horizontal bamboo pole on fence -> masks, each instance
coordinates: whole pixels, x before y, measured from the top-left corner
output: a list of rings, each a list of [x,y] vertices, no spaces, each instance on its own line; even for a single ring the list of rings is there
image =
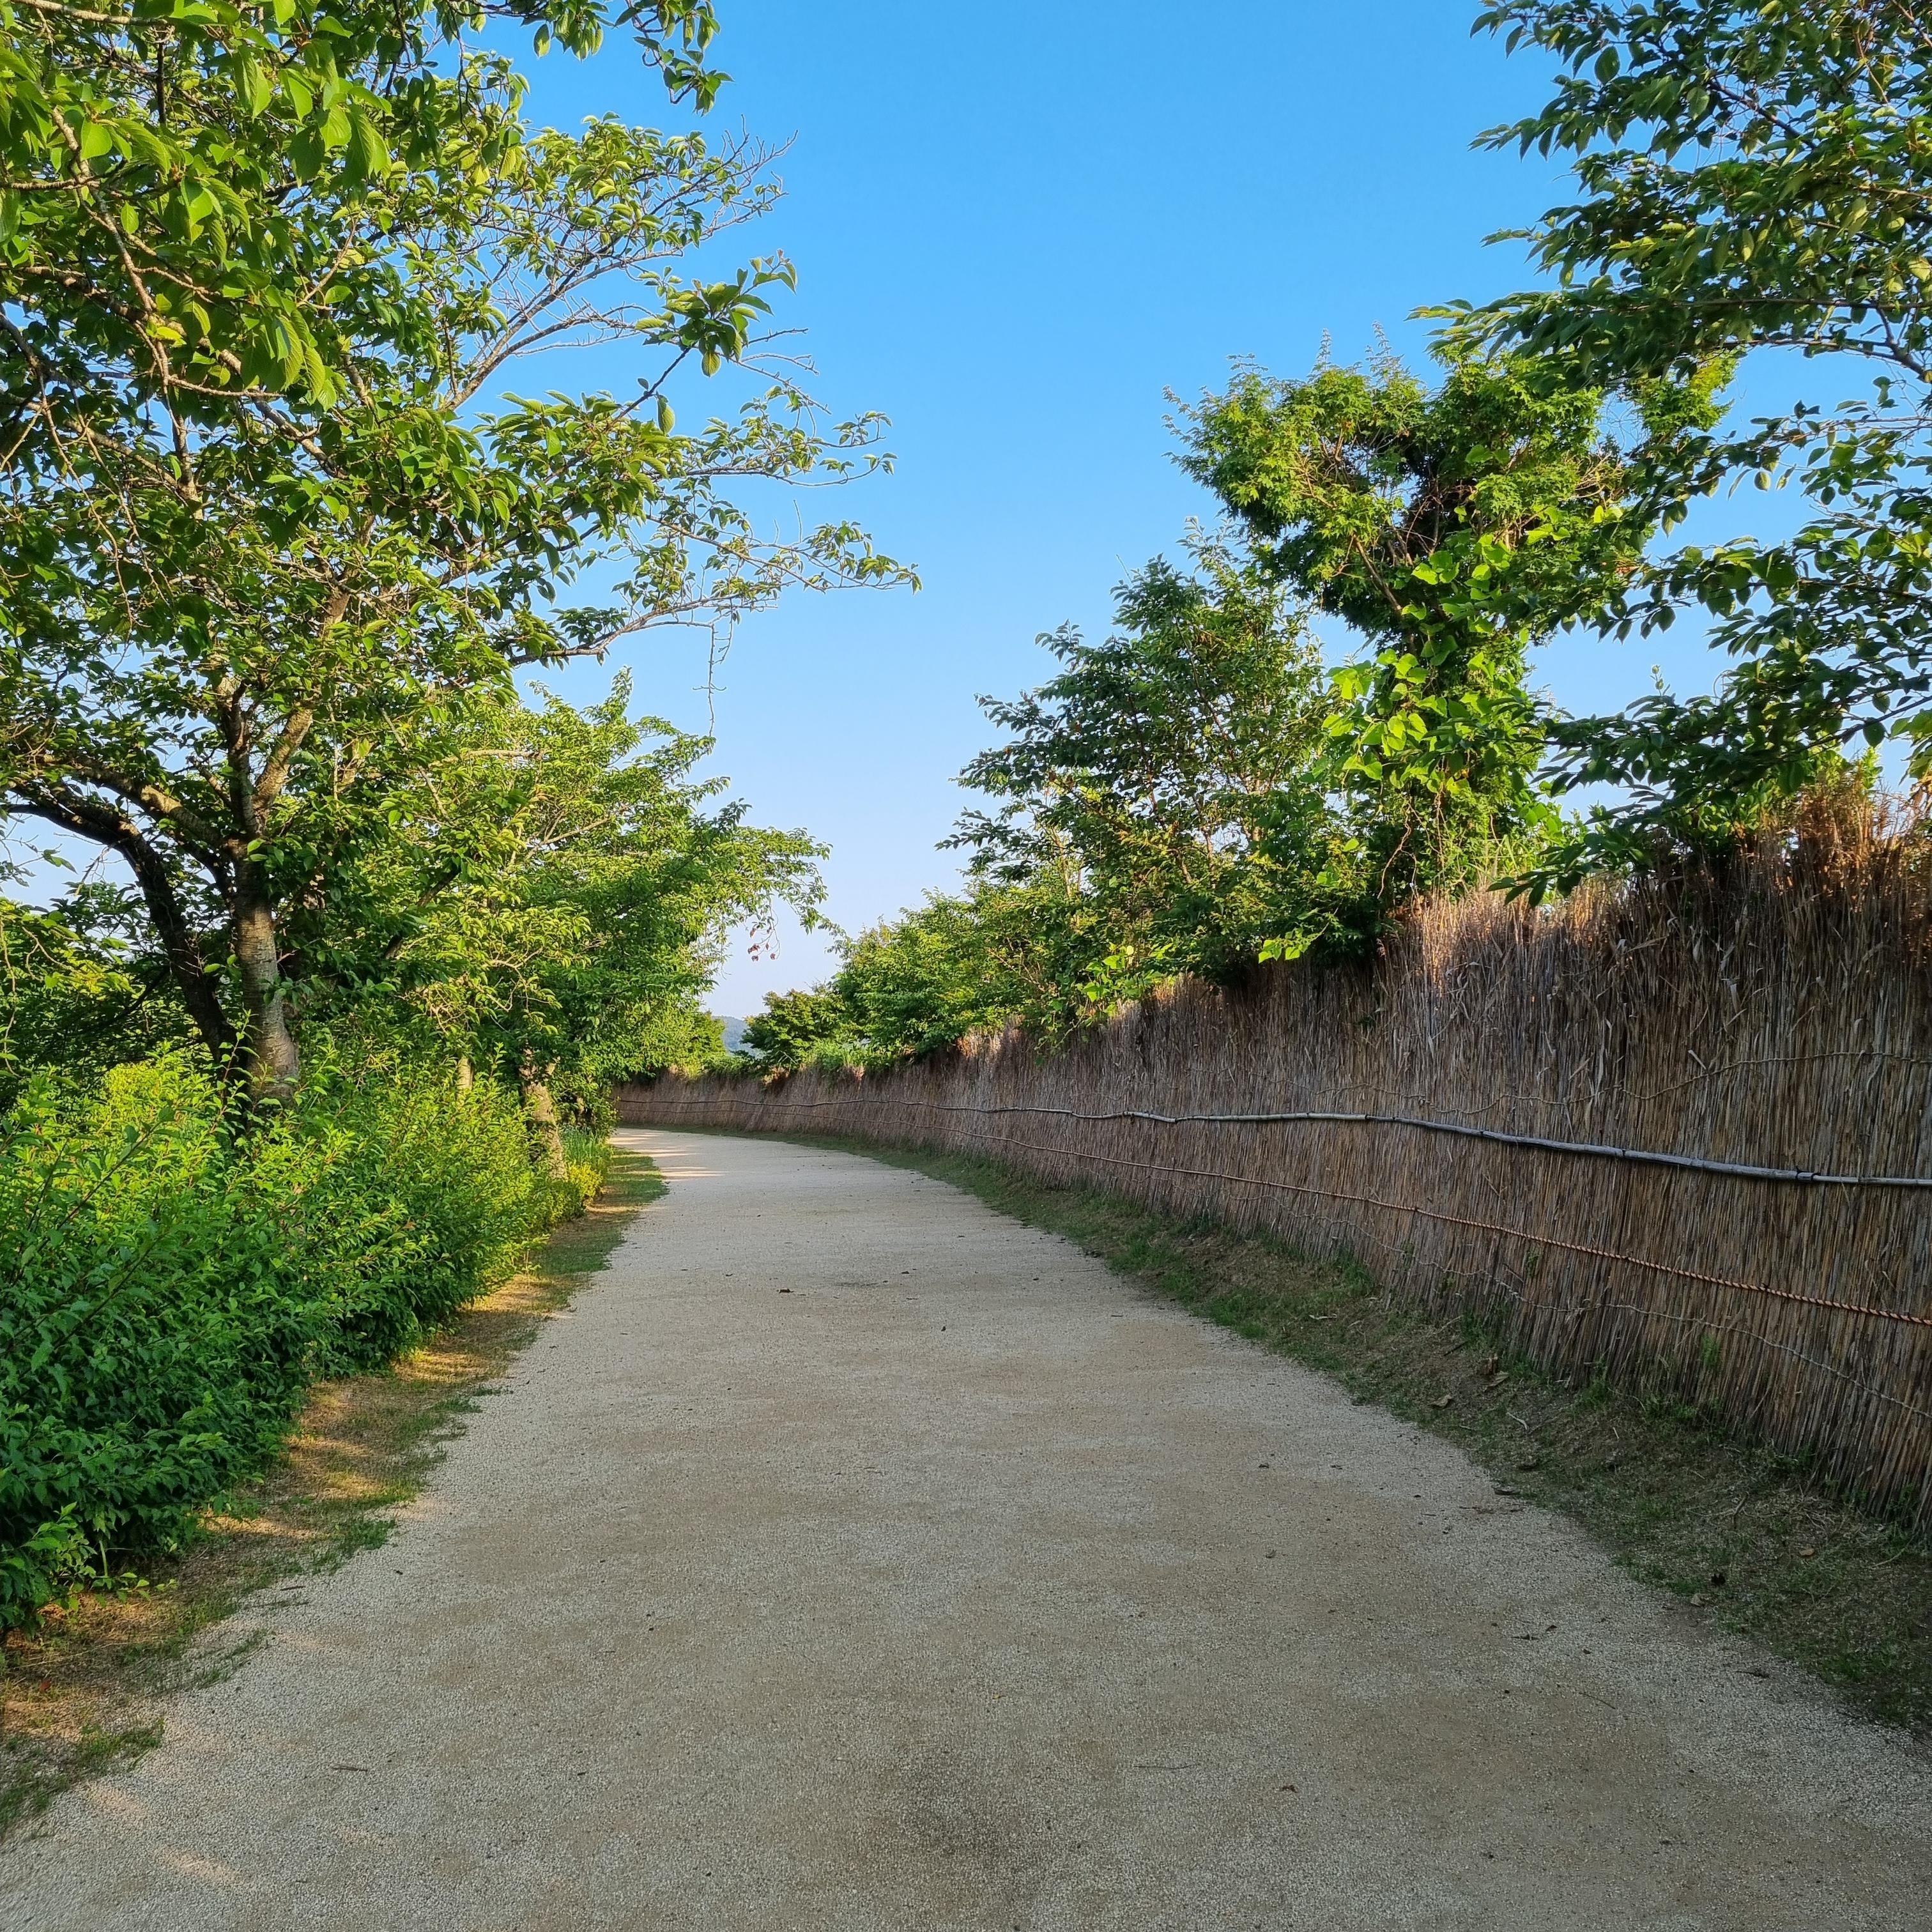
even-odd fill
[[[1454,1216],[1411,1204],[1396,1203],[1276,1180],[1213,1170],[1182,1168],[1156,1162],[1138,1162],[995,1136],[980,1137],[982,1141],[1084,1162],[1307,1196],[1409,1214],[1700,1283],[1869,1318],[1932,1329],[1932,1316],[1820,1298],[1563,1240],[1502,1225]],[[976,1114],[984,1118],[1032,1113],[1086,1120],[1133,1120],[1172,1125],[1196,1122],[1217,1125],[1278,1120],[1360,1121],[1373,1117],[1341,1114],[1298,1114],[1275,1116],[1160,1115],[1134,1111],[1082,1115],[1066,1109],[1008,1107],[980,1109],[918,1102],[904,1103],[934,1111]],[[1838,1180],[1846,1178],[1686,1161],[1682,1163],[1706,1171],[1750,1178],[1797,1180]],[[682,1100],[674,1097],[644,1102],[640,1114],[647,1118],[668,1110],[676,1125],[680,1108],[701,1115],[708,1111],[701,1100]],[[1560,1151],[1602,1153],[1608,1150],[1520,1140],[1509,1144],[1551,1146]],[[809,1110],[842,1103],[820,1101],[794,1103]],[[1626,1157],[1642,1161],[1648,1156],[1636,1153]]]
[[[1681,1168],[1771,1182],[1856,1187],[1932,1190],[1932,1176],[1844,1174],[1708,1160],[1696,1156],[1508,1133],[1467,1124],[1394,1114],[1328,1111],[1304,1111],[1268,1113],[1166,1114],[1142,1110],[1118,1109],[1094,1113],[1064,1108],[1010,1106],[977,1109],[948,1103],[907,1102],[944,1111],[1042,1115],[1090,1122],[1135,1120],[1161,1125],[1254,1126],[1284,1124],[1352,1124],[1395,1126],[1576,1156]]]

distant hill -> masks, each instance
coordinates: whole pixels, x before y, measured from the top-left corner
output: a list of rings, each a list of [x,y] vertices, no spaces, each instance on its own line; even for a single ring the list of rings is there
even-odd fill
[[[724,1044],[726,1052],[735,1053],[741,1050],[746,1023],[742,1018],[715,1015],[723,1029]]]

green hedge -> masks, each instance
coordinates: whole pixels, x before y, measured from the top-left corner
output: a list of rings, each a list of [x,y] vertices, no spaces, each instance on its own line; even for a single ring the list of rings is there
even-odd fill
[[[213,1083],[182,1061],[164,1060],[117,1070],[85,1096],[37,1082],[0,1124],[0,1628],[23,1620],[71,1580],[104,1570],[112,1553],[164,1544],[179,1536],[199,1510],[273,1452],[312,1379],[386,1361],[508,1271],[531,1236],[577,1209],[602,1177],[596,1154],[579,1148],[568,1186],[538,1173],[514,1098],[485,1085],[466,1095],[398,1067],[322,1082],[274,1127],[238,1138],[224,1123]]]

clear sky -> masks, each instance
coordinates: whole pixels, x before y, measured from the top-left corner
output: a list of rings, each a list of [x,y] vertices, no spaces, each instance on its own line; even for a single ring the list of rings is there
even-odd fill
[[[1519,248],[1483,243],[1564,197],[1562,176],[1546,161],[1472,152],[1474,134],[1541,103],[1547,69],[1468,32],[1476,0],[1244,0],[1191,12],[1142,0],[1073,0],[1009,16],[892,0],[721,0],[717,62],[734,76],[706,125],[782,146],[785,200],[734,250],[788,253],[800,281],[781,312],[818,368],[812,386],[833,412],[884,411],[897,471],[804,506],[855,516],[923,577],[922,591],[795,598],[746,623],[708,698],[704,638],[661,631],[623,646],[641,707],[718,739],[712,764],[762,824],[806,828],[829,844],[827,912],[855,929],[956,880],[955,855],[934,850],[966,801],[953,776],[990,736],[976,696],[1016,694],[1048,674],[1036,634],[1066,622],[1103,627],[1114,585],[1214,506],[1172,464],[1168,398],[1224,383],[1231,357],[1304,374],[1323,350],[1352,362],[1384,336],[1406,356],[1426,354],[1419,304],[1499,294],[1528,278]],[[1613,709],[1646,687],[1656,659],[1678,688],[1708,687],[1712,669],[1690,624],[1661,642],[1559,644],[1544,655],[1540,678],[1572,710]],[[516,46],[537,117],[567,128],[596,112],[663,124],[665,98],[622,36],[590,63]],[[736,938],[711,1004],[721,1014],[754,1012],[765,994],[822,978],[832,962],[825,940],[785,925],[772,946]],[[634,386],[635,376],[609,356],[515,374],[514,387]],[[1700,515],[1712,534],[1790,520],[1790,510],[1759,498]],[[547,681],[578,701],[602,694],[610,670],[580,666]],[[1772,371],[1747,404],[1782,408],[1789,372]],[[674,399],[686,424],[712,401],[697,379]]]
[[[1424,352],[1418,304],[1497,293],[1524,280],[1520,250],[1482,243],[1562,197],[1549,164],[1471,152],[1474,134],[1540,101],[1546,70],[1468,34],[1474,8],[1459,0],[1233,0],[1208,13],[1128,0],[1034,9],[998,22],[983,10],[862,0],[723,0],[717,59],[734,77],[711,118],[790,146],[780,165],[788,196],[754,240],[790,254],[801,278],[785,318],[802,326],[829,405],[886,412],[897,472],[843,494],[886,551],[917,565],[922,591],[795,599],[744,625],[721,677],[716,762],[761,823],[805,826],[830,843],[828,911],[848,927],[891,914],[957,876],[953,855],[934,850],[964,802],[953,775],[989,736],[974,698],[1040,682],[1037,633],[1066,622],[1103,626],[1113,585],[1212,506],[1172,464],[1166,397],[1223,382],[1231,356],[1303,374],[1328,341],[1344,361],[1371,349],[1378,329],[1403,353]],[[534,67],[536,111],[564,126],[594,109],[661,118],[661,98],[618,47],[584,67],[554,55]],[[811,982],[828,968],[823,941],[785,928],[775,956],[735,943],[712,1004],[722,1012],[754,1012],[766,992]],[[661,632],[630,647],[641,702],[684,725],[705,726],[703,642]],[[1573,708],[1618,701],[1646,684],[1654,648],[1576,647],[1543,674]],[[583,673],[562,682],[573,696],[595,687]]]

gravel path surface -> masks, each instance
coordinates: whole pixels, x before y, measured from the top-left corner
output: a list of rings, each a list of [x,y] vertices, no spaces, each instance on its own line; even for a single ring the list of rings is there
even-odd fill
[[[778,1144],[632,1130],[672,1188],[480,1412],[392,1544],[252,1615],[266,1640],[230,1678],[177,1700],[160,1749],[63,1800],[41,1833],[0,1850],[0,1925],[104,1932],[230,1928],[1525,1928],[1925,1929],[1932,1905],[1932,1766],[1889,1734],[1846,1718],[1802,1681],[1628,1582],[1570,1527],[1503,1497],[1454,1450],[1111,1276],[1100,1263],[932,1180],[850,1156]]]

